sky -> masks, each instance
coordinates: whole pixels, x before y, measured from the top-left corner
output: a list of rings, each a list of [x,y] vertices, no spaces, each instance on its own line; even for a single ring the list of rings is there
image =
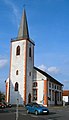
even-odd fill
[[[5,81],[8,77],[9,76],[10,62],[10,44],[11,38],[13,38],[17,37],[21,18],[24,7],[25,6],[28,24],[30,38],[35,42],[34,55],[34,66],[35,66],[45,71],[50,75],[60,82],[64,85],[63,89],[68,91],[69,87],[69,0],[0,0],[0,91],[6,92],[5,91]]]

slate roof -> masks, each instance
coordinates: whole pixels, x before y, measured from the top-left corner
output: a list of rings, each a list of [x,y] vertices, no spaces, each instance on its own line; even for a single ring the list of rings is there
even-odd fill
[[[26,13],[25,9],[24,9],[21,21],[18,33],[18,38],[22,37],[24,39],[29,39],[29,34],[27,21]]]

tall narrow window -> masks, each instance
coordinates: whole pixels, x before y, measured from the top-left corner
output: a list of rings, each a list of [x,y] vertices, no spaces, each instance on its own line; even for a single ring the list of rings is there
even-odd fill
[[[29,57],[31,57],[31,46],[29,49]]]
[[[31,76],[31,72],[29,72],[29,76]]]
[[[33,87],[37,87],[37,82],[34,82],[33,85]]]
[[[20,46],[17,46],[16,51],[16,55],[20,55]]]
[[[33,89],[33,101],[36,101],[37,99],[37,89]]]
[[[18,75],[18,69],[16,72],[16,75]]]
[[[18,91],[18,82],[16,82],[15,85],[15,91]]]

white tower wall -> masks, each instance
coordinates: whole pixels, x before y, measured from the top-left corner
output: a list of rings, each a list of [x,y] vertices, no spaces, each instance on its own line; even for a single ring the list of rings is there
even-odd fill
[[[20,40],[18,41],[13,41],[12,44],[11,55],[11,59],[10,74],[10,103],[12,104],[16,104],[16,101],[18,97],[19,103],[19,104],[23,104],[24,102],[24,96],[25,92],[24,94],[25,90],[24,92],[25,87],[24,89],[25,85],[24,84],[25,80],[24,80],[26,76],[26,103],[28,103],[28,97],[30,93],[31,95],[31,101],[32,99],[32,78],[33,72],[34,58],[34,54],[33,56],[34,52],[34,47],[32,43],[28,41],[27,42],[27,47],[26,44],[26,40]],[[16,55],[16,50],[17,46],[20,46],[20,55]],[[18,91],[19,92],[15,91],[15,85],[16,81],[18,84]],[[29,57],[29,49],[31,46],[31,57]],[[18,70],[18,75],[16,75],[16,71]],[[25,72],[26,69],[26,74]]]
[[[14,104],[16,103],[17,93],[14,88],[15,88],[15,84],[17,81],[19,85],[18,88],[18,93],[19,103],[22,104],[23,103],[24,91],[23,93],[24,89],[24,63],[25,51],[26,41],[24,40],[22,41],[18,41],[12,42],[12,46],[11,57],[11,65],[10,69],[11,67],[10,72],[10,101],[13,105]],[[20,55],[16,55],[16,49],[19,44],[20,48]],[[18,75],[16,75],[16,71],[18,70]]]
[[[30,93],[31,95],[31,102],[32,100],[32,84],[33,74],[34,60],[34,45],[30,42],[28,40],[27,49],[27,79],[26,84],[27,82],[26,87],[26,93],[27,91],[26,98],[27,98],[26,101],[28,104],[28,98]],[[29,57],[29,48],[31,48],[31,57]]]

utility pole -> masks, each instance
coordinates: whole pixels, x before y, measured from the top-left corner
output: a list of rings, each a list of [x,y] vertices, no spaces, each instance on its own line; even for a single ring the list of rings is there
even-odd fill
[[[16,103],[17,101],[16,106],[16,120],[18,120],[18,97],[17,99]]]

